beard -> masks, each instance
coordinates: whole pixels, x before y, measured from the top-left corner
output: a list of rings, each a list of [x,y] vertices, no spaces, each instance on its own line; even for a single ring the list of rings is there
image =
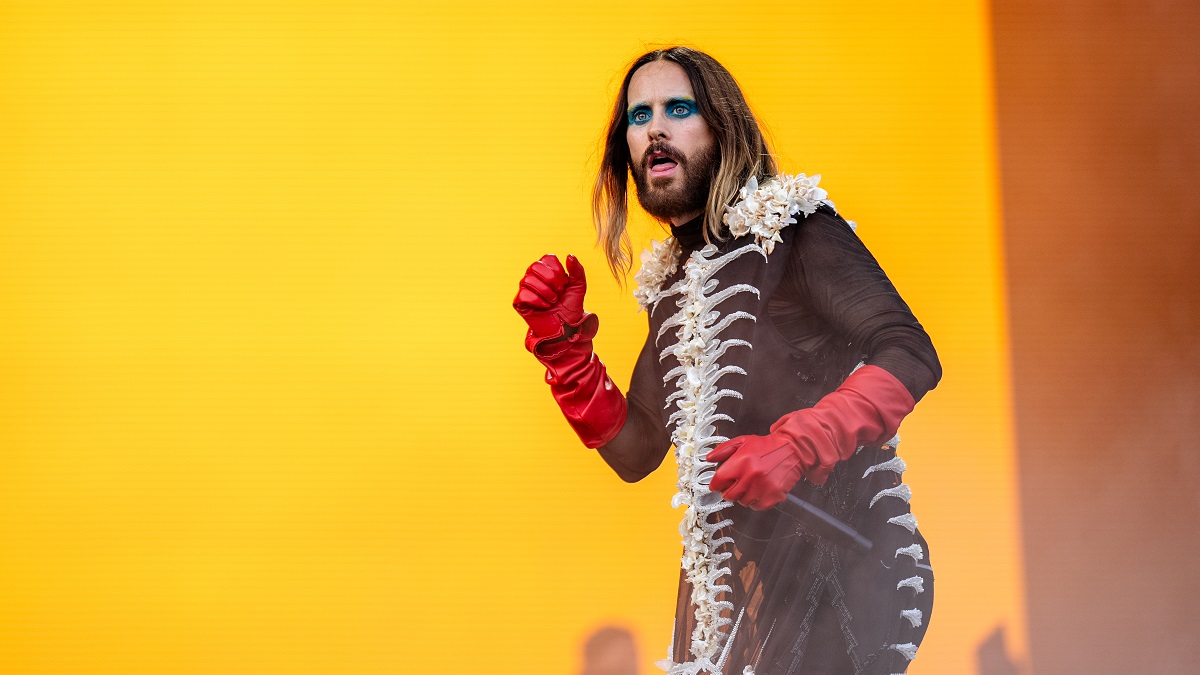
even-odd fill
[[[663,142],[650,144],[640,162],[631,162],[638,200],[643,209],[652,216],[662,221],[668,221],[703,211],[706,206],[711,185],[717,169],[718,155],[716,143],[711,144],[691,157],[686,156],[675,148]],[[676,161],[679,167],[675,175],[663,178],[647,178],[649,156],[655,152],[664,152]]]

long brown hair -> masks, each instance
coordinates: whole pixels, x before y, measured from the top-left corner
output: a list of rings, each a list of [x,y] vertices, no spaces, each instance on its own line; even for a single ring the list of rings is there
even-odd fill
[[[704,216],[705,241],[723,240],[723,214],[743,185],[754,175],[761,181],[775,174],[776,167],[763,134],[736,81],[726,68],[709,55],[689,47],[675,46],[649,52],[634,60],[625,74],[605,136],[603,156],[592,194],[592,211],[599,241],[603,246],[611,270],[619,281],[632,265],[632,249],[627,231],[628,205],[628,184],[631,159],[626,139],[628,91],[632,76],[642,66],[655,61],[670,61],[682,67],[689,79],[701,115],[717,138],[718,167],[710,188]]]

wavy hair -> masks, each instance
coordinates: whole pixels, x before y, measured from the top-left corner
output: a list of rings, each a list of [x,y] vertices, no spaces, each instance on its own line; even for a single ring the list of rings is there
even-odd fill
[[[631,162],[626,136],[627,126],[628,89],[634,73],[644,65],[657,61],[669,61],[680,66],[688,77],[701,115],[716,137],[717,169],[711,184],[704,214],[704,237],[707,242],[724,239],[723,214],[751,175],[762,181],[776,173],[776,165],[760,127],[736,81],[726,68],[709,55],[688,47],[674,46],[649,52],[634,60],[625,74],[605,136],[603,158],[592,190],[592,212],[599,242],[603,247],[611,271],[619,281],[632,268],[632,248],[627,231],[629,174]]]

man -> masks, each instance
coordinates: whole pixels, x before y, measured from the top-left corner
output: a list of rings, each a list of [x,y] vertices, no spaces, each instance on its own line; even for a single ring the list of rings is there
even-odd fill
[[[658,467],[673,445],[677,462],[684,551],[673,642],[663,666],[671,673],[901,673],[914,657],[929,622],[933,580],[926,544],[909,509],[910,489],[899,481],[905,465],[895,454],[899,422],[940,378],[940,366],[930,340],[848,222],[839,217],[815,177],[778,174],[761,132],[732,75],[709,55],[677,46],[637,58],[626,73],[611,120],[592,200],[597,226],[614,274],[627,270],[631,259],[625,227],[629,171],[643,209],[670,226],[672,236],[644,256],[635,294],[649,315],[650,330],[625,398],[591,349],[599,320],[582,309],[587,280],[573,255],[563,265],[552,255],[532,264],[513,304],[529,325],[525,346],[547,367],[546,380],[569,423],[622,479],[636,482]],[[846,522],[875,543],[871,555],[854,552],[805,528],[776,508],[791,494]]]

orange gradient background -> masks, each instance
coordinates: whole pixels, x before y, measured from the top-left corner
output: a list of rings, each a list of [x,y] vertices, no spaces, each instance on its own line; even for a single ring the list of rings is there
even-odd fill
[[[671,468],[626,486],[575,439],[541,383],[542,369],[521,347],[523,324],[509,306],[525,265],[548,251],[577,254],[590,272],[589,308],[603,318],[597,348],[617,382],[626,384],[646,327],[630,294],[613,283],[593,242],[587,204],[601,130],[625,64],[649,46],[683,42],[711,52],[739,78],[788,172],[817,173],[935,340],[946,376],[904,425],[902,451],[938,579],[936,610],[912,673],[972,673],[978,643],[1001,627],[1018,657],[1027,649],[1010,404],[988,9],[986,2],[802,2],[740,8],[717,1],[672,5],[615,1],[569,9],[560,3],[210,2],[0,2],[0,640],[0,673],[569,673],[579,669],[581,642],[600,625],[624,625],[636,636],[645,674],[669,642],[679,551]],[[635,228],[638,249],[662,231],[642,217]]]

